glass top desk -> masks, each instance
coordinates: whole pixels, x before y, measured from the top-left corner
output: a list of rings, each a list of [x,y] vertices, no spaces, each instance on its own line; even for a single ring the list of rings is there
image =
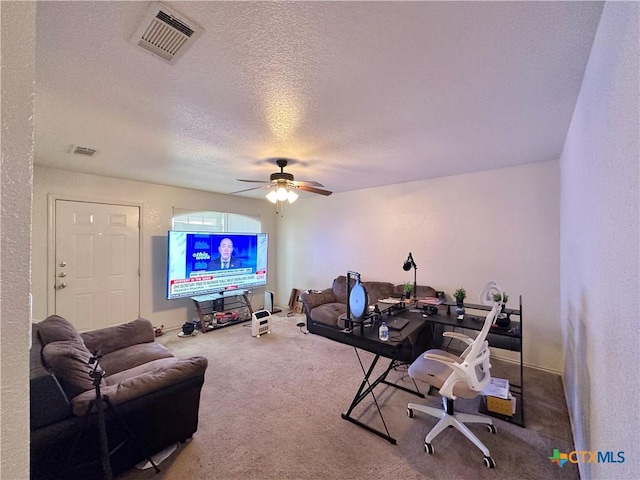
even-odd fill
[[[391,370],[400,365],[412,362],[409,338],[425,326],[426,320],[422,316],[408,319],[409,323],[400,330],[389,330],[389,341],[381,341],[378,336],[378,322],[373,321],[369,327],[356,322],[352,322],[351,332],[343,331],[341,335],[330,337],[338,342],[353,346],[364,375],[363,379],[346,413],[342,413],[341,417],[385,439],[394,445],[398,442],[390,434],[373,390],[381,383],[400,389],[424,398],[423,394],[418,390],[417,383],[413,382],[415,389],[410,389],[387,380],[387,376]],[[352,416],[353,411],[360,402],[370,394],[372,397],[383,425],[384,431],[373,427],[360,421]],[[382,374],[372,380],[371,376],[377,364],[381,357],[389,359],[389,364]],[[357,349],[365,350],[375,355],[369,366],[365,367],[363,360]],[[382,310],[382,321],[389,316],[387,311]]]

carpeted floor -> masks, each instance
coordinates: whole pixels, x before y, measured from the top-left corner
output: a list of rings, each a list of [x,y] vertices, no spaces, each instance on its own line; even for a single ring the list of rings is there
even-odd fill
[[[179,338],[175,331],[158,338],[178,356],[203,355],[210,360],[202,393],[198,431],[190,442],[182,446],[160,464],[161,472],[133,469],[119,476],[121,480],[178,479],[361,479],[365,480],[386,479],[553,479],[570,480],[579,478],[576,465],[566,463],[562,468],[548,460],[554,449],[570,453],[573,443],[560,376],[529,368],[525,369],[526,428],[495,419],[498,434],[492,435],[482,426],[470,427],[489,448],[497,465],[495,469],[484,468],[481,452],[456,430],[450,428],[432,441],[436,452],[430,456],[424,452],[424,437],[437,420],[417,414],[411,419],[406,414],[407,402],[422,402],[435,406],[441,405],[437,393],[424,399],[383,384],[377,387],[375,393],[389,431],[399,442],[395,445],[341,418],[340,414],[346,411],[363,377],[354,349],[317,335],[303,333],[295,324],[305,317],[280,314],[273,317],[272,334],[256,338],[250,335],[250,322],[187,338]],[[384,428],[369,396],[354,411],[353,416],[378,428]],[[516,367],[499,361],[493,361],[493,376],[504,376]],[[388,378],[411,388],[412,383],[405,371],[394,371]],[[457,410],[476,412],[478,399],[471,401],[456,401]],[[365,352],[361,355],[368,362],[372,357]]]

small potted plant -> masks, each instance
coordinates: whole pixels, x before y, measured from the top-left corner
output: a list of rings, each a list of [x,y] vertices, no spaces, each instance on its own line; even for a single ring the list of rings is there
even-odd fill
[[[464,304],[464,300],[466,297],[466,290],[463,288],[459,288],[454,291],[453,296],[456,301],[456,306],[454,310],[457,316],[457,320],[461,322],[465,313]]]
[[[409,282],[406,282],[403,286],[403,296],[405,299],[409,299],[411,297],[411,293],[413,289],[413,285]]]
[[[453,296],[455,299],[458,306],[462,308],[464,300],[466,297],[466,290],[463,288],[459,288],[454,291]]]
[[[493,293],[492,297],[494,301],[494,302],[498,302],[502,301],[503,303],[503,309],[506,304],[509,298],[507,292],[502,292],[504,293]]]
[[[509,316],[504,313],[505,311],[506,304],[509,298],[506,292],[500,293],[494,293],[492,296],[494,302],[502,302],[501,312],[500,313],[495,321],[496,325],[502,328],[508,328],[510,324],[510,320]]]

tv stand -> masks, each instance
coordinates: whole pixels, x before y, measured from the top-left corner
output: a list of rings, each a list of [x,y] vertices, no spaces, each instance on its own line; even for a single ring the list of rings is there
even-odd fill
[[[250,321],[253,313],[253,310],[248,296],[249,290],[238,290],[234,291],[227,291],[213,294],[190,297],[194,303],[200,321],[201,329],[203,333],[236,324]],[[226,312],[236,311],[238,316],[219,323],[215,313],[226,313]]]

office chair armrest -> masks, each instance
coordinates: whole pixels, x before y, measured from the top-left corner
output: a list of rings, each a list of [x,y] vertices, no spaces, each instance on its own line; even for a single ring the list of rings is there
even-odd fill
[[[456,362],[450,358],[442,355],[430,353],[425,353],[423,356],[425,359],[432,360],[445,364],[448,366],[457,365],[457,362]]]
[[[456,396],[453,392],[454,386],[459,382],[463,382],[468,383],[465,379],[468,375],[467,371],[468,365],[458,363],[450,358],[436,354],[425,353],[423,358],[438,362],[448,367],[453,371],[447,378],[441,386],[439,390],[441,395],[455,400]]]
[[[443,336],[448,337],[450,337],[464,342],[468,345],[471,345],[474,341],[475,340],[465,335],[458,332],[448,332],[448,331],[443,333]]]
[[[425,359],[436,361],[445,365],[452,369],[455,372],[463,376],[466,376],[466,372],[468,368],[468,364],[464,362],[461,363],[448,357],[442,355],[429,353],[425,353],[424,356]],[[458,382],[458,379],[454,380]]]

